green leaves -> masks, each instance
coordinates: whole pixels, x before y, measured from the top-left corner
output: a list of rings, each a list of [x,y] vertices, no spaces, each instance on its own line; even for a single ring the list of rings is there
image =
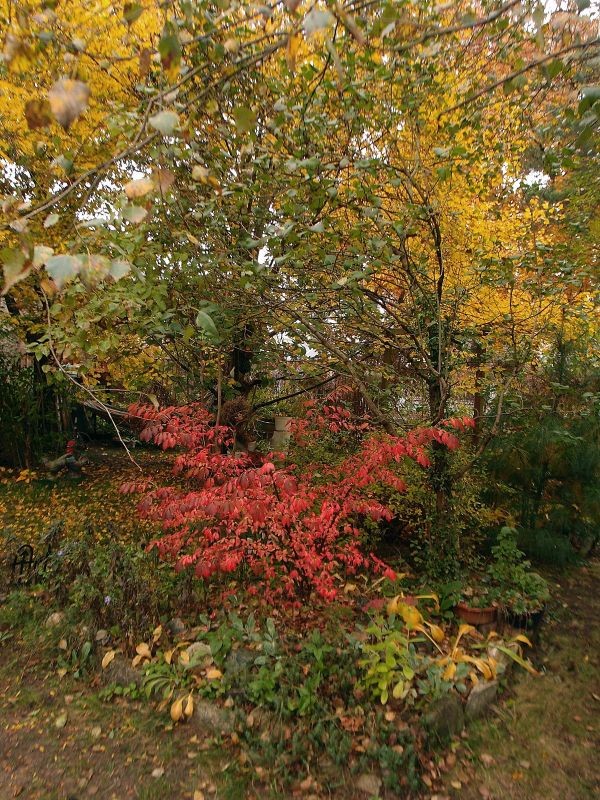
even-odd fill
[[[206,312],[202,310],[199,310],[196,317],[196,325],[204,331],[210,339],[218,339],[219,337],[218,331],[212,317]]]
[[[81,268],[81,263],[78,257],[67,255],[60,255],[49,258],[46,264],[46,269],[49,275],[53,280],[59,290],[64,286],[66,282],[72,279],[78,275]]]
[[[163,67],[168,70],[172,68],[174,69],[178,67],[181,59],[182,50],[181,43],[174,27],[171,23],[164,27],[162,36],[159,42],[158,49]]]
[[[580,115],[586,111],[600,99],[600,86],[594,85],[583,86],[581,93],[582,95],[582,99],[579,104],[578,111]]]
[[[146,217],[148,213],[146,209],[142,207],[132,205],[125,208],[122,213],[123,218],[129,222],[136,224],[142,222]]]
[[[6,294],[13,285],[28,275],[31,267],[27,268],[25,255],[22,250],[10,248],[3,248],[0,252],[0,259],[3,263],[4,283],[2,294]]]
[[[163,111],[154,115],[149,118],[149,124],[156,130],[165,136],[172,135],[179,122],[178,114],[172,111]]]
[[[132,267],[127,261],[118,259],[112,261],[106,257],[98,254],[84,255],[59,255],[48,258],[46,262],[46,270],[60,291],[69,282],[78,276],[88,285],[92,284],[109,277],[117,281],[129,273]]]
[[[116,259],[111,262],[109,270],[109,275],[116,281],[117,281],[129,274],[131,270],[131,264],[125,260]]]
[[[233,114],[237,130],[241,133],[246,133],[254,129],[256,122],[256,113],[250,108],[243,106],[241,106],[234,109]]]
[[[123,11],[123,17],[128,26],[130,26],[140,17],[144,10],[140,4],[136,3],[129,2],[124,4]]]

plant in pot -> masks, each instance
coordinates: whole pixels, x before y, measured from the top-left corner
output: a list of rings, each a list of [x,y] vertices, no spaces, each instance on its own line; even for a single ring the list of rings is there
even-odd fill
[[[292,399],[282,400],[272,406],[272,410],[274,415],[274,431],[271,438],[271,448],[276,451],[287,452],[289,445],[293,421],[298,416],[299,408],[298,402],[296,398],[290,398]]]
[[[454,580],[438,586],[437,590],[439,595],[440,613],[447,618],[454,616],[471,625],[484,625],[494,623],[497,617],[496,592],[490,584],[488,576],[477,575],[468,580]]]
[[[518,548],[516,543],[517,531],[510,527],[503,527],[499,533],[496,545],[492,549],[494,559],[488,568],[488,575],[496,589],[497,595],[504,614],[509,623],[516,627],[533,628],[538,626],[543,616],[547,602],[550,597],[548,585],[544,578],[530,569],[531,565],[522,552]]]
[[[463,621],[472,625],[491,625],[497,620],[497,593],[485,578],[473,585],[468,586],[462,589],[460,598],[454,607],[454,613]]]
[[[291,422],[298,416],[299,410],[299,405],[296,398],[292,398],[280,401],[272,406],[271,410],[274,416],[275,430],[289,432]]]

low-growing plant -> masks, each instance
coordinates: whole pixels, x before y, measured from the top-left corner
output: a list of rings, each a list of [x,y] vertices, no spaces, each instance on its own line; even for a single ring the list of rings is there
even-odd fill
[[[499,533],[497,543],[492,549],[493,561],[488,567],[488,574],[497,590],[497,595],[501,603],[516,614],[523,614],[532,613],[541,609],[550,598],[548,585],[544,578],[537,573],[530,570],[531,565],[529,561],[525,559],[524,554],[517,546],[517,531],[505,525]]]
[[[59,605],[69,608],[69,612],[79,621],[86,620],[97,628],[117,628],[124,635],[143,636],[153,628],[162,613],[171,613],[190,594],[185,575],[175,574],[157,559],[156,554],[146,552],[143,548],[112,541],[97,547],[92,530],[88,528],[79,540],[66,541],[49,557],[44,577],[45,584]]]
[[[357,664],[364,672],[361,682],[365,689],[378,698],[382,704],[386,704],[390,696],[396,699],[415,698],[416,694],[412,688],[412,683],[419,665],[419,657],[416,651],[414,642],[410,640],[409,634],[394,625],[395,619],[388,622],[380,618],[363,630],[369,638],[361,647],[363,656]]]
[[[57,660],[57,667],[59,675],[71,674],[75,678],[81,678],[89,669],[93,660],[93,646],[91,641],[85,641],[79,649],[73,648],[64,653],[60,654]]]
[[[359,644],[362,654],[357,666],[364,670],[359,683],[383,704],[392,698],[406,705],[414,704],[420,695],[431,699],[454,688],[465,694],[468,683],[475,684],[481,679],[492,680],[497,677],[497,661],[487,650],[492,639],[496,648],[524,668],[535,674],[533,666],[521,656],[521,644],[530,644],[526,637],[518,635],[505,644],[492,631],[485,640],[474,627],[466,624],[460,625],[454,638],[450,639],[439,625],[425,618],[415,606],[407,604],[399,596],[387,604],[388,618],[379,617],[363,631],[363,641]],[[465,636],[472,640],[470,647],[465,647]]]

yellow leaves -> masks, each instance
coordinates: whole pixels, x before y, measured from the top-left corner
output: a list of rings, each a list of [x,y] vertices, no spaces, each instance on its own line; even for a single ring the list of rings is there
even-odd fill
[[[528,637],[523,634],[517,634],[517,635],[513,637],[512,641],[523,643],[530,647],[532,647],[533,646],[531,642],[528,638]]]
[[[136,653],[142,657],[150,659],[151,657],[151,652],[149,647],[147,643],[143,642],[136,646]]]
[[[495,670],[492,666],[489,661],[483,658],[479,658],[465,654],[461,654],[456,657],[456,661],[472,664],[481,672],[486,681],[490,681],[494,679],[496,675]]]
[[[211,175],[209,169],[200,165],[195,165],[192,170],[192,179],[205,185],[208,185],[215,189],[219,193],[221,190],[221,186],[219,181],[215,177]]]
[[[206,670],[206,676],[208,680],[219,680],[223,678],[223,674],[217,667],[213,667]]]
[[[297,57],[302,39],[298,34],[290,34],[288,38],[286,50],[286,62],[290,72],[294,72],[296,67]]]
[[[423,621],[423,617],[416,607],[408,604],[402,601],[401,596],[398,596],[389,603],[387,609],[390,614],[395,613],[402,617],[408,629],[413,629],[420,625]]]
[[[223,44],[225,51],[231,54],[235,54],[239,51],[240,47],[240,42],[238,39],[231,37],[226,40]]]
[[[153,643],[157,643],[159,640],[162,634],[163,628],[162,630],[162,625],[160,625],[155,628],[153,632],[152,639]]]
[[[480,637],[480,634],[474,626],[466,624],[461,624],[458,631],[452,650],[453,654],[457,652],[459,642],[463,637],[467,635],[471,636]]]
[[[136,667],[140,664],[145,660],[151,660],[152,656],[151,650],[148,644],[143,642],[136,646],[136,651],[137,655],[133,658],[132,663],[132,667]]]
[[[184,698],[179,698],[173,702],[170,709],[170,714],[172,721],[176,723],[182,720],[184,714],[183,709],[183,704]]]
[[[116,655],[116,651],[110,649],[104,656],[101,662],[102,669],[106,669],[114,659]]]
[[[190,693],[189,695],[179,698],[172,703],[170,710],[170,714],[172,721],[176,723],[185,721],[192,716],[194,708],[193,696]]]
[[[456,674],[457,666],[454,661],[449,661],[444,670],[441,678],[445,681],[453,681]]]
[[[81,81],[67,78],[59,78],[52,86],[48,94],[49,106],[54,117],[64,129],[68,130],[70,126],[86,109],[89,102],[90,90],[87,84]]]
[[[22,482],[29,483],[37,477],[35,472],[29,469],[21,470],[16,480],[17,483]]]
[[[428,623],[431,635],[435,642],[442,643],[444,639],[444,633],[443,629],[439,626],[432,623]]]

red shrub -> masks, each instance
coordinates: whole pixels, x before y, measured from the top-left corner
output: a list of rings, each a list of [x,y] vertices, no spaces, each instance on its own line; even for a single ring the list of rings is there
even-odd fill
[[[393,579],[393,570],[361,548],[360,520],[366,516],[376,520],[392,520],[392,511],[373,496],[372,485],[381,482],[401,492],[406,488],[395,467],[406,457],[426,467],[429,463],[426,447],[434,440],[454,450],[459,444],[455,436],[442,427],[415,430],[403,438],[372,434],[363,441],[359,450],[334,467],[314,465],[296,475],[293,466],[276,466],[272,455],[257,465],[249,455],[224,452],[233,441],[230,429],[214,426],[210,413],[198,404],[158,411],[153,406],[131,406],[128,412],[142,423],[140,439],[154,442],[164,449],[178,448],[173,470],[180,482],[147,492],[137,507],[144,518],[161,521],[165,536],[152,543],[163,558],[175,561],[177,570],[192,567],[200,578],[208,579],[217,573],[230,573],[243,568],[255,579],[249,582],[249,591],[259,593],[269,603],[283,598],[296,602],[313,591],[326,600],[335,598],[339,584],[360,569],[370,568]],[[451,427],[462,428],[470,424],[468,420],[447,421]],[[128,484],[123,491],[134,491],[136,487]]]

